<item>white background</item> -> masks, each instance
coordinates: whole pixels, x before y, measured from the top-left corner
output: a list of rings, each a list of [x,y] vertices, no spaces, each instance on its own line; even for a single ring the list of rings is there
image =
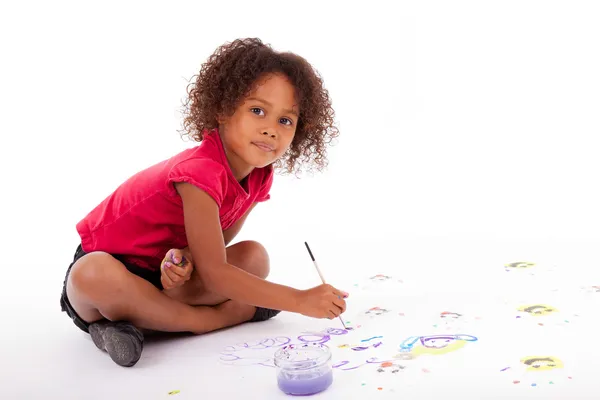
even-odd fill
[[[289,282],[311,269],[302,241],[309,240],[332,282],[351,272],[362,277],[385,270],[411,270],[411,266],[398,261],[403,252],[426,255],[454,240],[494,243],[536,243],[541,252],[555,250],[562,243],[578,243],[592,253],[598,239],[600,193],[597,182],[600,160],[597,147],[600,122],[600,14],[596,1],[544,1],[535,1],[353,2],[176,2],[5,2],[0,7],[0,169],[3,181],[0,234],[4,259],[3,314],[7,315],[4,333],[18,342],[39,340],[40,330],[72,332],[69,321],[59,313],[58,298],[65,270],[78,243],[75,224],[113,189],[133,173],[194,144],[180,140],[181,106],[188,81],[217,46],[240,37],[259,37],[278,50],[296,52],[309,60],[323,77],[334,104],[341,135],[331,152],[328,171],[314,176],[277,177],[270,201],[256,210],[239,237],[264,241],[273,257],[273,279]],[[420,248],[399,246],[402,240],[422,240]],[[426,274],[444,274],[439,265],[426,265]],[[453,252],[457,259],[468,254]],[[528,255],[521,249],[514,256]]]

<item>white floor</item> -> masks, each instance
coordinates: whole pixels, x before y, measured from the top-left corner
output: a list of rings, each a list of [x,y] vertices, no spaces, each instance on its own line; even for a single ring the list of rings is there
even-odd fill
[[[600,361],[595,343],[598,331],[600,296],[591,286],[600,285],[599,260],[594,243],[511,242],[464,240],[422,239],[390,243],[357,243],[317,242],[311,244],[328,280],[351,293],[344,320],[355,330],[342,335],[329,334],[334,364],[334,384],[316,398],[440,398],[497,399],[509,398],[580,399],[598,398]],[[245,325],[203,336],[148,338],[141,361],[134,368],[119,368],[61,313],[58,301],[60,286],[33,294],[28,298],[14,290],[5,303],[10,314],[4,318],[13,336],[3,341],[3,398],[10,399],[187,399],[216,398],[217,394],[230,398],[276,399],[287,397],[277,389],[275,369],[269,365],[276,347],[265,348],[265,342],[275,346],[276,340],[321,340],[328,328],[341,328],[340,321],[316,320],[286,313],[268,322]],[[305,288],[318,283],[318,278],[300,242],[296,247],[274,253],[273,280]],[[475,336],[477,341],[450,343],[457,348],[444,354],[422,353],[423,347],[415,344],[412,360],[397,359],[400,343],[408,338],[439,334]],[[527,371],[521,360],[528,357],[550,358],[563,369]],[[556,311],[538,317],[518,311],[518,307],[537,304],[553,307]],[[61,282],[62,266],[50,265],[45,279]],[[536,264],[530,268],[506,271],[505,264],[528,261]],[[443,312],[462,314],[458,319],[440,318]],[[379,314],[365,312],[374,307],[388,310]],[[382,367],[375,360],[392,362],[393,366]],[[360,352],[351,349],[357,346],[370,347]],[[390,278],[369,279],[379,273]],[[361,342],[375,335],[383,338]]]

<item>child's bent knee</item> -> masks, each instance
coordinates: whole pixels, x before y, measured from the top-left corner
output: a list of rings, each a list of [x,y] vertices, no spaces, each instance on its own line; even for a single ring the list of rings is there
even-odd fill
[[[263,279],[268,277],[270,270],[270,259],[267,251],[263,245],[256,241],[249,240],[238,243],[242,249],[243,256],[245,267],[244,269],[248,272]]]
[[[92,252],[84,256],[74,264],[69,274],[69,282],[78,292],[93,296],[93,293],[100,291],[108,286],[112,286],[119,281],[119,277],[122,272],[123,267],[119,265],[121,263],[108,253],[100,252]]]

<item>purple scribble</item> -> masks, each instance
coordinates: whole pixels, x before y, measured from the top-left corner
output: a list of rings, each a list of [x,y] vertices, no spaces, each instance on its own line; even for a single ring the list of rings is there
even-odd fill
[[[370,347],[359,346],[357,347],[352,347],[351,349],[355,351],[361,351],[366,350]]]
[[[327,342],[331,339],[329,335],[321,333],[315,333],[313,334],[301,335],[297,337],[298,340],[304,343],[314,343],[323,344]],[[308,339],[306,338],[317,338],[316,340]]]
[[[499,371],[501,372],[505,371],[511,368],[509,367],[507,367]]]
[[[376,348],[379,347],[382,343],[383,342],[379,342],[375,344],[372,346]]]
[[[349,329],[330,328],[329,327],[326,331],[327,334],[336,336],[343,335],[347,334]]]

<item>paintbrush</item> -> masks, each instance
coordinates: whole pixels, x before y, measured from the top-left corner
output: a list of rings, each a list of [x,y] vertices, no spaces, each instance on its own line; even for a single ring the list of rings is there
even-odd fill
[[[310,256],[323,284],[326,284],[325,280],[321,271],[309,246],[307,242],[304,242]],[[338,316],[344,328],[344,329],[348,329],[345,325],[341,316]]]

